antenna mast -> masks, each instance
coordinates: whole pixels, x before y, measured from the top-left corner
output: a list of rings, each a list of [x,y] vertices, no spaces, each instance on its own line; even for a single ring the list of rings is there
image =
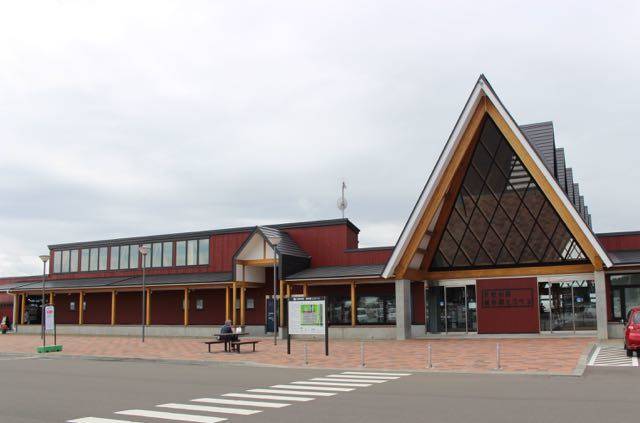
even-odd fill
[[[344,180],[343,180],[341,184],[341,196],[338,200],[337,205],[338,208],[341,212],[343,220],[345,216],[345,209],[347,208],[348,204],[347,199],[346,201],[345,194],[346,184]]]

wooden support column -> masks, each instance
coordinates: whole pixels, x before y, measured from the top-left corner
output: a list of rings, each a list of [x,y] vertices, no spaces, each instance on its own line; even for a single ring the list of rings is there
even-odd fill
[[[52,292],[50,292],[49,297],[49,303],[50,305],[54,305],[54,293]]]
[[[83,308],[84,300],[84,292],[81,291],[79,294],[79,301],[78,308],[79,306],[78,313],[78,323],[79,325],[83,325],[83,321],[84,307]]]
[[[184,326],[188,326],[189,324],[189,292],[188,288],[185,288],[184,291]]]
[[[21,294],[21,301],[20,320],[21,324],[26,324],[25,319],[26,299],[26,294],[22,293],[24,294]]]
[[[244,286],[240,288],[240,325],[244,327],[245,325],[245,311],[246,307],[245,302],[245,293],[246,289]]]
[[[151,308],[151,290],[147,288],[146,297],[146,325],[151,325],[151,312],[150,314]]]
[[[19,303],[20,299],[18,294],[13,294],[13,309],[12,324],[15,330],[15,324],[19,324],[19,311],[20,313],[19,307]]]
[[[288,283],[286,289],[286,294],[288,300],[291,296],[291,285],[289,284]]]
[[[351,300],[351,324],[352,326],[356,326],[356,313],[357,309],[356,294],[356,286],[355,282],[351,282],[350,292]]]
[[[284,295],[284,281],[280,279],[280,285],[279,296],[280,294],[279,303],[280,308],[279,313],[279,318],[278,323],[280,327],[284,327]]]
[[[116,292],[114,289],[111,293],[111,325],[115,325],[116,323]]]
[[[232,305],[231,303],[232,310],[232,324],[236,326],[236,301],[237,297],[236,288],[236,282],[232,282]]]
[[[225,321],[230,319],[230,289],[229,287],[225,287]]]
[[[308,283],[304,283],[303,286],[303,295],[304,297],[308,297]]]

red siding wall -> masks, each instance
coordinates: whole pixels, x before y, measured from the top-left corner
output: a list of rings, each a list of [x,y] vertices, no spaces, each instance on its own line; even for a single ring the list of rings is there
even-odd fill
[[[311,263],[312,267],[324,266],[342,264],[344,260],[344,250],[347,249],[347,233],[349,230],[346,224],[341,225],[303,228],[284,229],[298,245],[312,257]]]
[[[377,264],[385,264],[388,260],[392,253],[393,247],[381,249],[373,249],[361,251],[348,251],[344,253],[344,265],[354,265]]]
[[[183,307],[184,295],[184,290],[174,291],[166,291],[152,291],[150,302],[150,325],[184,325],[184,311]]]
[[[425,301],[424,282],[412,282],[411,285],[412,314],[412,324],[425,324]]]
[[[210,252],[210,264],[211,262],[210,271],[215,272],[228,272],[232,270],[232,259],[237,250],[250,234],[250,232],[244,232],[240,233],[236,233],[219,235],[213,235]]]
[[[539,325],[538,289],[536,278],[515,278],[513,279],[491,279],[477,280],[476,286],[477,292],[477,307],[478,333],[539,333]],[[520,298],[526,297],[530,303],[516,306],[508,306],[506,302],[508,298],[516,298],[516,296]],[[494,292],[497,299],[506,298],[502,307],[497,303],[493,305],[484,300],[491,297]]]
[[[225,318],[225,289],[204,289],[190,291],[189,296],[189,321],[190,325],[223,325]],[[196,299],[203,299],[203,310],[196,310]]]
[[[79,320],[79,310],[81,305],[79,303],[79,294],[74,293],[70,294],[61,293],[54,296],[54,300],[56,319],[56,323],[61,324],[78,324]],[[70,311],[70,303],[75,301],[76,311]]]
[[[105,292],[101,292],[99,293],[85,293],[84,298],[86,305],[86,310],[84,310],[83,321],[86,324],[111,324],[111,293]]]
[[[617,235],[608,236],[604,235],[597,235],[600,242],[607,251],[637,250],[640,250],[640,234],[636,233],[631,234]]]
[[[116,294],[116,324],[141,324],[141,314],[142,310],[141,299],[141,294],[138,290],[133,292],[120,292]]]
[[[250,310],[251,309],[246,309],[245,314],[245,325],[265,325],[265,288],[251,288],[246,290],[245,295],[245,300],[252,298],[254,301],[254,308]]]

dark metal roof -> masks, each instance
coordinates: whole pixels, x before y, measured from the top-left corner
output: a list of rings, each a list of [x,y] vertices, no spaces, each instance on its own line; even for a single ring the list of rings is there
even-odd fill
[[[526,137],[537,152],[545,165],[552,175],[556,176],[555,167],[555,142],[553,124],[550,120],[547,122],[543,122],[524,125],[521,125],[520,128]]]
[[[347,253],[367,252],[368,251],[382,251],[393,250],[395,246],[381,246],[379,247],[369,247],[359,248],[345,249],[344,252]]]
[[[214,272],[212,273],[173,274],[167,275],[149,275],[145,277],[145,285],[152,286],[163,285],[208,284],[232,281],[232,272]],[[142,286],[142,276],[135,276],[137,277],[130,278],[113,283],[111,286],[117,287],[130,286]]]
[[[614,237],[621,236],[636,236],[640,235],[640,231],[619,231],[615,232],[608,232],[596,233],[596,236],[601,237]]]
[[[273,246],[272,240],[277,237],[281,239],[281,240],[277,247],[279,253],[292,256],[309,258],[311,256],[301,248],[287,233],[276,228],[264,226],[261,226],[256,230],[261,233],[268,243]]]
[[[566,176],[567,188],[567,192],[569,199],[572,204],[574,203],[574,189],[573,176],[573,172],[572,168],[566,168]]]
[[[113,277],[109,278],[97,278],[75,279],[69,279],[49,280],[45,281],[45,289],[57,289],[80,288],[98,288],[112,285],[114,283],[127,279],[124,277]],[[35,290],[42,289],[42,282],[33,282],[19,287],[20,290]]]
[[[310,268],[289,276],[285,279],[290,280],[303,280],[326,279],[330,279],[354,277],[373,277],[380,276],[385,266],[384,264],[378,264],[374,265],[363,265],[341,266],[330,266]]]
[[[580,211],[579,206],[579,201],[580,193],[579,184],[574,182],[573,187],[574,196],[573,201],[572,201],[575,207],[578,212]]]
[[[628,250],[626,251],[608,251],[607,253],[611,259],[614,265],[640,265],[640,250]]]
[[[173,240],[192,239],[203,237],[208,237],[213,235],[233,233],[250,232],[256,229],[256,226],[226,228],[222,229],[187,232],[156,235],[130,237],[90,241],[52,244],[47,247],[50,249],[60,249],[78,247],[90,247],[116,245],[132,243],[142,243]],[[342,219],[334,219],[286,223],[267,225],[269,227],[280,229],[329,226],[345,224],[358,234],[361,231],[348,219],[346,218]]]
[[[566,164],[564,150],[563,148],[557,148],[555,153],[556,157],[556,178],[560,185],[562,189],[565,193],[567,192],[566,173]]]

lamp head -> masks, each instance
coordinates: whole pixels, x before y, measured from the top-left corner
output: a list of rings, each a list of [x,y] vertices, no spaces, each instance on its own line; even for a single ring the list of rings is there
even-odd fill
[[[43,261],[41,262],[45,263],[50,259],[50,255],[40,255],[39,258]]]
[[[149,248],[148,247],[143,245],[139,247],[139,251],[142,256],[146,256],[148,253]]]

